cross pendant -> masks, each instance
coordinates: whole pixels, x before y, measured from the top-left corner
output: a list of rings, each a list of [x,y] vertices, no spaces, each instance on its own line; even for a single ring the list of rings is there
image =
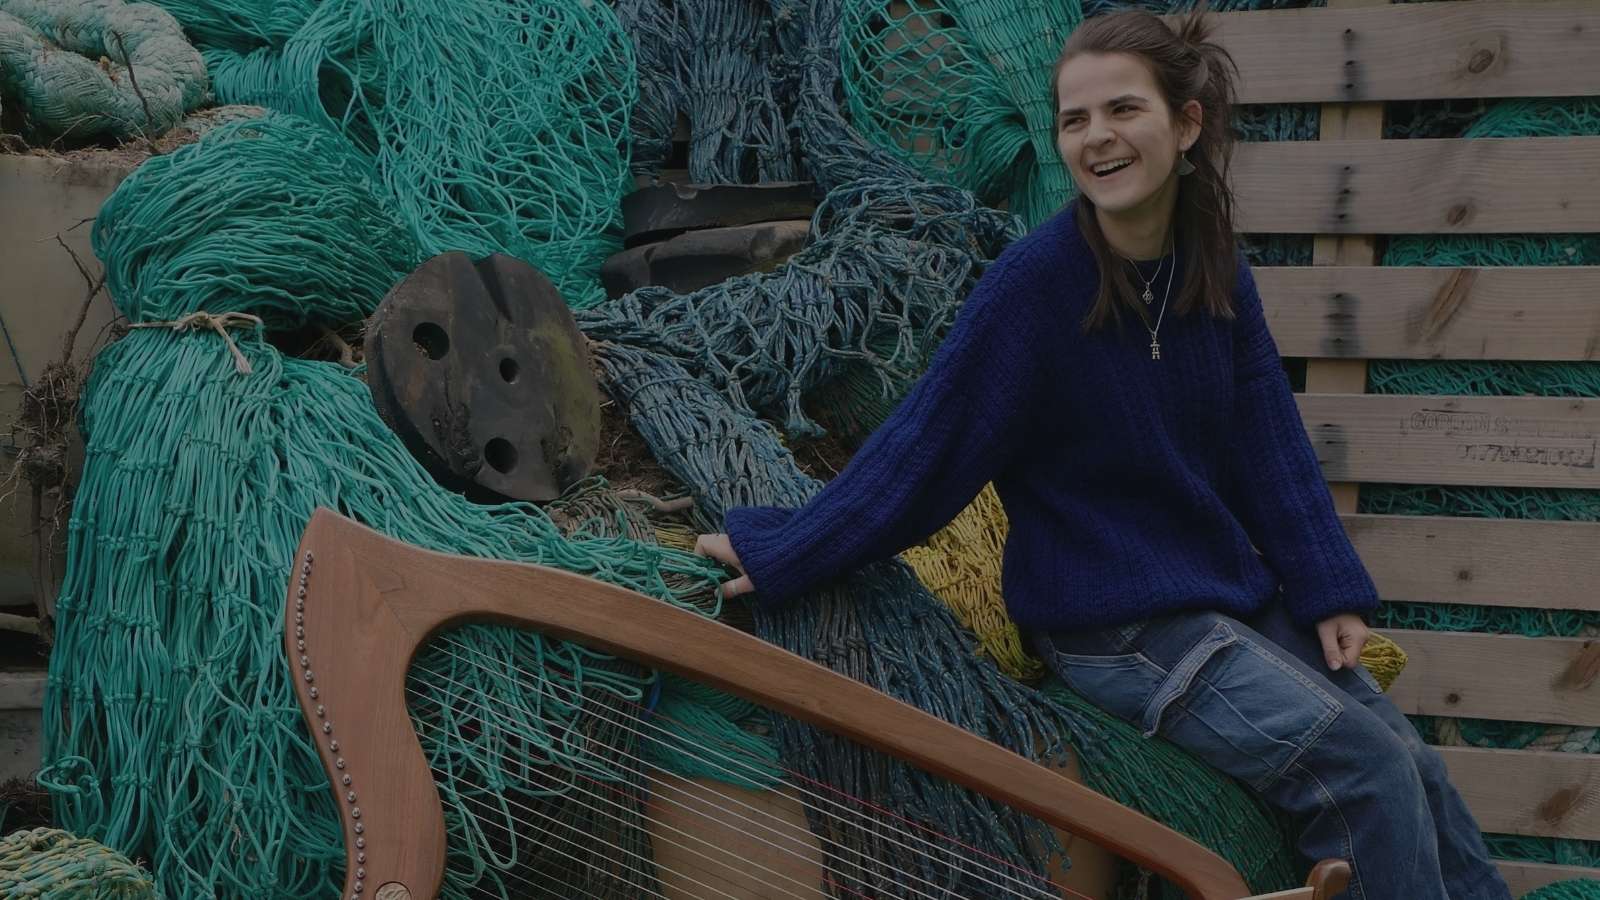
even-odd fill
[[[1146,305],[1150,305],[1154,299],[1152,290],[1147,285],[1142,295],[1142,300]]]
[[[1151,360],[1160,360],[1160,346],[1157,338],[1153,338],[1150,346],[1151,352]]]

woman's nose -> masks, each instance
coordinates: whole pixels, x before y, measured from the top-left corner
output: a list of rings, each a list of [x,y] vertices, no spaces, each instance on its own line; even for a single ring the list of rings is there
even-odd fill
[[[1091,118],[1085,139],[1087,144],[1091,147],[1100,147],[1106,145],[1114,139],[1115,135],[1108,123],[1101,119]]]

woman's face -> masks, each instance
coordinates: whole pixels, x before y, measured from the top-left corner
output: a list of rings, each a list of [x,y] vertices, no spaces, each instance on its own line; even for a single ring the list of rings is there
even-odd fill
[[[1200,105],[1192,100],[1185,104],[1182,117],[1175,119],[1148,66],[1139,58],[1123,53],[1077,55],[1064,64],[1058,77],[1057,148],[1077,186],[1101,213],[1124,217],[1160,207],[1155,201],[1174,183],[1176,157],[1198,138]]]

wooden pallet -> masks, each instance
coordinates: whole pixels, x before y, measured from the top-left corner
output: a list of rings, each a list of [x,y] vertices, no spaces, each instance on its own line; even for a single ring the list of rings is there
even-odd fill
[[[1389,6],[1384,0],[1329,0],[1328,9],[1220,14],[1219,38],[1240,64],[1242,103],[1322,103],[1320,141],[1244,144],[1234,162],[1242,230],[1315,235],[1313,266],[1257,269],[1270,326],[1285,356],[1309,358],[1301,411],[1348,530],[1386,600],[1582,610],[1600,610],[1600,523],[1501,521],[1355,514],[1360,482],[1599,489],[1600,401],[1562,398],[1377,396],[1365,394],[1370,359],[1600,360],[1600,268],[1376,268],[1375,235],[1600,232],[1600,179],[1573,175],[1600,170],[1600,137],[1461,140],[1383,140],[1384,101],[1476,97],[1600,95],[1600,5],[1586,0],[1498,0]],[[1600,640],[1388,630],[1411,658],[1392,695],[1406,713],[1589,726],[1600,725]],[[1600,757],[1582,754],[1444,747],[1452,776],[1486,832],[1600,840]],[[1501,868],[1518,895],[1558,879],[1600,876],[1600,870],[1506,861]]]

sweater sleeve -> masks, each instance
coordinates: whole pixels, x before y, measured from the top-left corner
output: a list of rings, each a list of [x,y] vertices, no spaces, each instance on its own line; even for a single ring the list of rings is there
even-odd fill
[[[726,514],[726,530],[761,603],[779,604],[862,566],[889,557],[922,540],[949,522],[1002,470],[1023,439],[1025,413],[1032,407],[1039,357],[1042,310],[1016,272],[1017,265],[1005,253],[983,275],[964,303],[924,374],[886,420],[865,441],[845,468],[798,510],[769,507],[732,508]]]
[[[1235,424],[1229,456],[1234,480],[1235,512],[1267,562],[1282,581],[1286,604],[1293,620],[1309,626],[1338,613],[1367,613],[1379,605],[1376,589],[1339,519],[1263,313],[1262,302],[1248,266],[1241,258],[1239,284],[1235,296]]]

